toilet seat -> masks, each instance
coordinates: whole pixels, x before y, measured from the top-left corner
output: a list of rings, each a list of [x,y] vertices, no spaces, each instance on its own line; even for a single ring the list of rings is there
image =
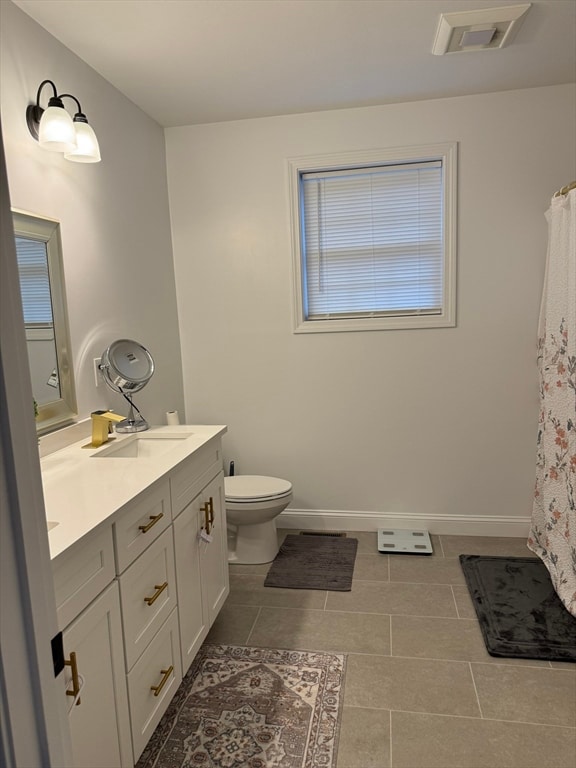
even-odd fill
[[[251,504],[282,499],[292,494],[292,484],[285,480],[273,477],[245,475],[238,475],[224,478],[225,491],[225,499],[230,502]]]

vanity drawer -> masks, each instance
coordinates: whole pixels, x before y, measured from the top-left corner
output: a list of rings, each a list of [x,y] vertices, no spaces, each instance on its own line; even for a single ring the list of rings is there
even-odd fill
[[[216,474],[222,470],[223,462],[221,447],[221,440],[213,439],[182,463],[171,475],[170,482],[173,518],[180,514],[190,502],[200,493],[203,488]]]
[[[59,629],[63,629],[86,608],[91,601],[114,579],[115,574],[112,529],[108,526],[83,539],[80,545],[70,547],[52,563]]]
[[[154,541],[146,551],[119,577],[121,605],[123,620],[126,669],[131,669],[148,644],[176,605],[177,600],[172,527]]]
[[[177,613],[174,610],[127,677],[131,717],[134,758],[136,763],[182,680]]]
[[[116,557],[116,572],[120,574],[157,538],[170,526],[171,520],[169,482],[166,480],[124,507],[114,525],[114,538]]]

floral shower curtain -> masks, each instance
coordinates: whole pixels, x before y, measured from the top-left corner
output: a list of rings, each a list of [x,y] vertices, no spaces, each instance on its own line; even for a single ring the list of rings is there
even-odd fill
[[[537,445],[537,467],[534,504],[528,546],[544,563],[549,571],[555,590],[570,613],[576,617],[576,188],[566,194],[554,196],[546,216],[548,223],[548,245],[546,269],[539,325],[540,412]]]

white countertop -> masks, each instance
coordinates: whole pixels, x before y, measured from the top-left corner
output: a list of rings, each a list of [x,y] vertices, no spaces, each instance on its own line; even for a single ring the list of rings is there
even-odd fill
[[[160,433],[190,436],[180,440],[166,452],[153,458],[132,458],[94,457],[110,446],[110,441],[99,448],[84,448],[89,441],[84,439],[41,459],[42,478],[47,521],[59,523],[49,530],[50,553],[52,560],[104,522],[122,507],[212,439],[225,433],[227,429],[224,425],[180,425],[155,427],[136,435],[140,437]],[[121,441],[133,438],[132,434],[117,434],[113,445],[120,445]]]

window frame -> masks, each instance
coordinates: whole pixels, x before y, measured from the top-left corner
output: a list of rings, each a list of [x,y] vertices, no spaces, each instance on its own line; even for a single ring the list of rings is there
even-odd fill
[[[293,333],[311,333],[452,327],[456,325],[457,196],[457,141],[436,144],[336,153],[288,158],[287,165],[289,186],[293,272]],[[441,313],[433,315],[415,313],[355,318],[351,317],[307,319],[305,315],[305,262],[303,250],[301,180],[302,174],[314,171],[328,171],[362,167],[424,162],[437,161],[442,162],[443,208],[443,307]]]

